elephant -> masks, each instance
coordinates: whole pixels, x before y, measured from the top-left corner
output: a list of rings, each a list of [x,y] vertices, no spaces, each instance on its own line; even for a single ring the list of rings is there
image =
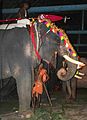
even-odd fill
[[[67,60],[68,69],[65,76],[61,75],[60,78],[61,79],[64,81],[71,79],[74,75],[76,71],[78,65],[84,66],[84,63],[78,61],[76,54],[76,53],[73,48],[66,36],[62,36],[65,35],[63,30],[58,28],[58,27],[48,19],[45,18],[40,15],[39,15],[36,21],[35,19],[30,26],[30,27],[24,23],[21,24],[20,22],[16,23],[6,24],[0,25],[0,79],[2,79],[7,78],[11,76],[16,79],[17,89],[19,101],[19,111],[21,112],[31,110],[30,106],[31,98],[31,94],[33,74],[32,69],[39,65],[42,60],[43,60],[49,63],[55,67],[55,59],[54,55],[56,51]],[[66,39],[66,46],[64,39]],[[72,55],[71,51],[72,53],[73,51],[74,55]]]
[[[75,76],[71,79],[67,81],[63,82],[62,81],[62,86],[64,93],[65,96],[67,101],[71,100],[69,101],[71,101],[76,99],[77,91],[76,93],[78,87],[79,88],[87,88],[87,58],[84,58],[82,57],[78,60],[85,63],[85,66],[79,69],[77,73],[79,74]]]

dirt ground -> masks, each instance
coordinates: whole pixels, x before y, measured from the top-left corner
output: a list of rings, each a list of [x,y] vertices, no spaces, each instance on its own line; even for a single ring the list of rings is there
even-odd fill
[[[87,120],[87,89],[78,89],[77,93],[77,97],[76,101],[75,101],[71,103],[67,103],[65,100],[61,91],[58,91],[52,94],[51,97],[52,102],[53,106],[51,107],[50,107],[48,102],[47,99],[42,99],[41,107],[35,110],[35,114],[29,119],[26,120]],[[1,120],[25,120],[25,118],[21,118],[16,112],[18,109],[18,101],[16,100],[11,100],[11,101],[0,103],[0,116]]]

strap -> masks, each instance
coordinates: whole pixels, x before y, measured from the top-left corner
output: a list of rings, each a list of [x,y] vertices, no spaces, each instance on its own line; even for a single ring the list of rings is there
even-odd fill
[[[33,46],[37,57],[39,61],[41,61],[41,57],[38,51],[37,50],[35,39],[34,32],[34,28],[33,23],[30,28],[30,34]]]

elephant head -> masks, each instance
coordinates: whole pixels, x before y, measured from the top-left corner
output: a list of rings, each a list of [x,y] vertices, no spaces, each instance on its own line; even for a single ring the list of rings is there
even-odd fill
[[[54,63],[55,61],[55,52],[58,52],[60,55],[61,56],[66,60],[67,64],[67,69],[65,73],[63,75],[63,72],[59,72],[58,76],[59,78],[60,79],[64,81],[71,79],[74,75],[77,69],[78,64],[79,65],[82,66],[86,65],[83,63],[78,61],[78,57],[75,51],[70,43],[70,42],[65,32],[61,29],[57,27],[56,26],[56,25],[49,20],[45,18],[42,18],[40,15],[38,18],[37,27],[40,40],[39,42],[40,46],[39,53],[40,51],[41,58],[42,58],[50,62],[50,63]]]
[[[69,80],[74,76],[78,68],[81,67],[85,66],[85,64],[81,62],[78,61],[78,56],[76,52],[72,46],[68,38],[68,37],[65,32],[61,29],[59,29],[60,31],[59,30],[60,41],[61,39],[60,45],[58,49],[58,51],[59,55],[63,57],[65,59],[67,66],[65,71],[63,67],[63,70],[62,68],[57,72],[57,76],[60,77],[58,78],[64,81]]]

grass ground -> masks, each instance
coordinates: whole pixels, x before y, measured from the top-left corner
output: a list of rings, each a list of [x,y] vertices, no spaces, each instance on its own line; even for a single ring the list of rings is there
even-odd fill
[[[49,105],[47,99],[43,99],[42,102],[42,103],[41,107],[35,110],[35,114],[28,120],[87,120],[87,89],[78,89],[77,94],[77,100],[75,102],[71,103],[66,103],[61,91],[56,92],[51,95],[52,101],[53,106],[51,108]],[[8,113],[15,112],[17,109],[18,111],[18,101],[16,100],[11,100],[7,102],[4,102],[0,103],[0,115],[3,114],[4,116]],[[2,117],[2,120],[20,120],[18,119],[3,119],[6,117]]]

